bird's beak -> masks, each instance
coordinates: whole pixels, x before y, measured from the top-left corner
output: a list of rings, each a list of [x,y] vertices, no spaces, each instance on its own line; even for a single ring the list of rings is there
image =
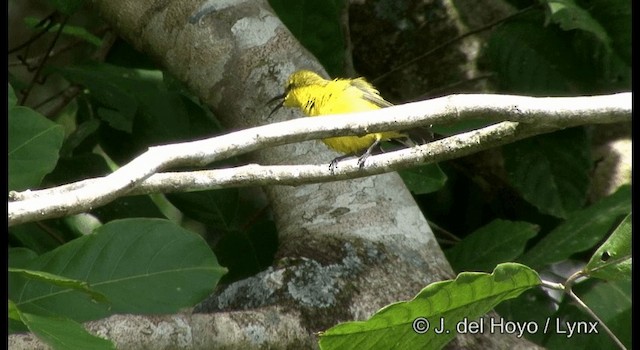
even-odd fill
[[[276,101],[280,101],[279,102],[273,109],[270,113],[268,117],[271,117],[276,111],[282,107],[283,107],[284,102],[285,94],[283,93],[271,99],[267,102],[267,105],[272,103]]]

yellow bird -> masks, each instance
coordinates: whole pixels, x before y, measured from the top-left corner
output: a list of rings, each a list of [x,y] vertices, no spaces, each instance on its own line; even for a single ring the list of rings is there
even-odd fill
[[[325,115],[340,114],[368,111],[392,106],[392,104],[382,98],[377,90],[363,78],[326,80],[314,72],[306,70],[295,71],[288,79],[284,94],[277,96],[269,102],[281,100],[271,113],[275,113],[281,106],[299,108],[305,115],[313,117]],[[408,135],[394,131],[367,134],[363,136],[344,136],[328,138],[321,140],[330,148],[347,156],[335,158],[330,165],[330,170],[334,170],[339,160],[352,155],[359,155],[358,164],[362,168],[366,159],[380,142],[395,139],[408,139]]]

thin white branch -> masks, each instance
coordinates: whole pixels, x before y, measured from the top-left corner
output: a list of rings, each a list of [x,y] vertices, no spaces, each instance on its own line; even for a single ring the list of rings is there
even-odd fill
[[[147,179],[129,193],[139,194],[193,191],[247,186],[282,185],[296,186],[304,184],[336,181],[357,178],[399,170],[419,165],[457,158],[483,150],[505,144],[536,134],[542,133],[551,129],[531,126],[510,122],[504,122],[474,131],[463,133],[423,145],[368,157],[365,168],[359,168],[355,159],[340,161],[333,174],[328,168],[329,160],[323,165],[274,165],[266,166],[251,164],[232,168],[185,172],[169,172],[156,174]]]
[[[63,216],[90,210],[127,194],[205,189],[240,185],[289,184],[339,180],[387,172],[426,162],[435,162],[458,157],[533,135],[573,126],[595,123],[611,123],[631,120],[631,92],[604,96],[539,98],[501,95],[456,95],[401,105],[370,112],[315,118],[304,118],[266,125],[197,141],[152,147],[146,152],[108,176],[37,191],[11,192],[8,211],[9,225]],[[164,169],[180,165],[202,165],[262,148],[313,139],[352,134],[361,135],[372,132],[401,129],[479,118],[486,120],[519,122],[530,124],[503,123],[410,149],[384,154],[369,158],[365,169],[358,169],[354,162],[343,161],[335,174],[331,174],[326,166],[277,166],[261,167],[257,165],[204,172],[153,175]]]

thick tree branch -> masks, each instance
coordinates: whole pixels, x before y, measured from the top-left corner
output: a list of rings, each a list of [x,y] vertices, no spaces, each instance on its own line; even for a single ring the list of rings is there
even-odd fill
[[[350,115],[297,119],[244,130],[199,141],[152,147],[145,153],[110,175],[44,190],[12,193],[9,205],[9,225],[78,213],[103,205],[121,196],[157,192],[192,191],[237,186],[277,184],[290,185],[341,180],[383,173],[406,168],[420,164],[436,162],[460,157],[538,134],[584,124],[628,121],[631,117],[631,93],[622,93],[613,95],[588,97],[541,98],[493,95],[456,95],[397,106],[377,111]],[[331,173],[326,165],[292,165],[269,166],[251,165],[235,168],[193,172],[157,174],[160,170],[179,165],[202,165],[262,148],[330,136],[399,129],[476,118],[508,121],[420,146],[371,157],[364,169],[359,169],[353,160],[342,162],[335,173]]]
[[[299,316],[292,312],[287,312],[274,306],[252,311],[240,311],[206,314],[140,315],[113,315],[104,319],[88,322],[84,324],[89,332],[115,341],[121,348],[132,349],[140,349],[149,348],[147,344],[153,344],[153,349],[244,349],[281,343],[281,348],[289,348],[312,349],[316,344],[316,338],[310,335],[301,327]],[[44,343],[30,333],[13,334],[8,337],[9,347],[13,349],[50,349]],[[252,332],[241,332],[248,322],[252,324]]]

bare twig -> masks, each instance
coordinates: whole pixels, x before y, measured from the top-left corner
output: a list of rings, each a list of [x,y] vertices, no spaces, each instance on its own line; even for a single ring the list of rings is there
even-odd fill
[[[39,80],[41,72],[44,67],[46,62],[50,56],[51,51],[53,50],[69,18],[68,16],[63,16],[58,29],[50,45],[43,56],[41,61],[38,64],[36,71],[33,76],[28,86],[22,96],[19,103],[21,105],[25,105],[26,101],[29,96],[31,91],[35,85]]]
[[[52,118],[56,116],[75,98],[82,93],[82,87],[76,84],[72,84],[67,88],[59,93],[45,100],[36,106],[35,109],[51,101],[56,100],[56,103],[51,108],[47,115],[48,118]],[[98,62],[103,62],[108,53],[118,37],[112,32],[106,30],[101,46],[91,55],[92,59]]]
[[[9,50],[8,53],[10,55],[24,48],[26,48],[36,41],[50,30],[56,24],[56,20],[60,13],[54,12],[41,20],[36,26],[36,28],[41,27],[39,26],[45,25],[46,26],[23,43]]]
[[[567,295],[576,303],[578,307],[592,317],[605,331],[609,336],[616,344],[620,349],[626,350],[627,348],[600,318],[573,292],[572,288],[574,283],[581,277],[585,277],[585,273],[581,270],[568,278],[564,285],[565,289],[564,290]]]

